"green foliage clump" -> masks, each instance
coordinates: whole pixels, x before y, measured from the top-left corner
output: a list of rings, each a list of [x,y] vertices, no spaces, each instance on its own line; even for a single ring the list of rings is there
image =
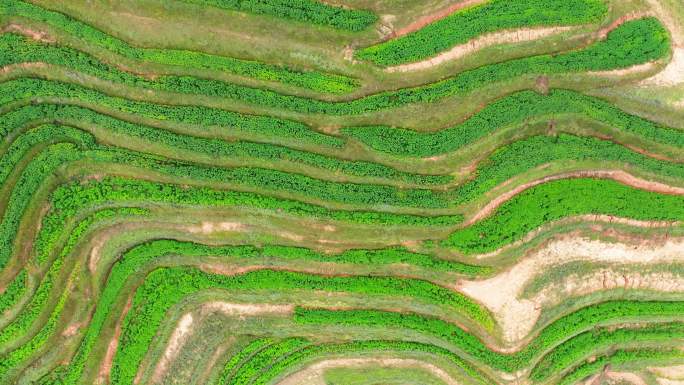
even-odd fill
[[[569,25],[598,22],[607,14],[608,8],[603,0],[494,0],[456,12],[407,35],[358,50],[355,55],[358,59],[371,61],[382,66],[391,66],[424,59],[481,35],[492,32],[523,27]]]

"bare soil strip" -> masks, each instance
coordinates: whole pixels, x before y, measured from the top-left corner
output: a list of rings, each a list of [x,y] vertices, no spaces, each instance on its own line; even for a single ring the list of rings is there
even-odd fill
[[[459,385],[459,383],[446,372],[435,365],[418,360],[412,359],[388,358],[350,358],[346,359],[331,359],[315,363],[287,377],[278,383],[278,385],[300,385],[304,384],[311,385],[325,384],[323,378],[325,370],[332,368],[361,368],[373,365],[378,365],[384,367],[417,368],[427,371],[444,382],[449,385]]]
[[[122,330],[122,323],[132,305],[132,296],[130,296],[124,308],[116,324],[114,333],[110,341],[104,358],[101,364],[96,381],[97,384],[107,384],[111,382],[109,378],[113,360],[117,349],[119,340]]]

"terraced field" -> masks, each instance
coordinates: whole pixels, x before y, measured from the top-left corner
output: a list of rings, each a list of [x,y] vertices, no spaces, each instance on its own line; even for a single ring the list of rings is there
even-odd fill
[[[679,0],[161,0],[116,1],[0,0],[0,384],[418,385],[523,384],[684,384],[684,4]]]

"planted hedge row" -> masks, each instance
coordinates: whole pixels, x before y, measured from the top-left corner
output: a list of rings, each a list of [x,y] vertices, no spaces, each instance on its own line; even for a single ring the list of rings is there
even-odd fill
[[[532,370],[529,377],[534,381],[539,382],[546,380],[581,361],[589,357],[593,351],[607,349],[617,345],[632,343],[665,343],[677,341],[684,342],[684,324],[679,322],[660,324],[629,328],[621,328],[607,332],[602,330],[585,333],[563,343],[542,358]]]
[[[133,60],[194,69],[203,69],[221,72],[226,72],[265,81],[274,81],[310,89],[315,91],[335,94],[351,92],[359,86],[359,81],[346,76],[316,71],[304,71],[296,70],[280,65],[274,65],[251,60],[246,60],[186,50],[145,48],[135,47],[120,39],[105,33],[98,29],[62,13],[43,8],[38,5],[19,0],[4,0],[0,6],[0,17],[12,17],[17,16],[47,24],[85,42],[97,48],[104,49]]]
[[[516,28],[542,26],[573,25],[599,22],[606,16],[608,8],[603,0],[518,0],[514,1],[504,0],[491,0],[483,4],[455,12],[412,33],[358,50],[355,54],[356,59],[371,61],[382,66],[388,66],[423,60],[476,37],[487,33]]]
[[[227,157],[239,159],[252,158],[274,162],[287,161],[333,172],[363,177],[388,179],[417,184],[442,184],[450,182],[453,178],[447,175],[428,175],[403,172],[381,164],[363,161],[350,161],[306,151],[299,150],[273,144],[244,141],[229,141],[220,139],[198,137],[129,122],[111,117],[83,107],[59,104],[32,104],[7,113],[0,116],[0,123],[5,131],[15,130],[34,122],[50,122],[74,126],[87,130],[93,125],[107,130],[116,137],[129,136],[136,142],[141,140],[145,142],[164,145],[180,151],[193,152],[212,157]]]
[[[0,331],[0,344],[6,347],[18,339],[30,335],[31,328],[39,316],[48,304],[48,298],[54,294],[56,284],[66,258],[73,252],[74,248],[91,226],[98,221],[109,219],[123,215],[138,215],[145,214],[144,210],[132,208],[121,208],[119,209],[107,209],[96,212],[77,224],[69,236],[64,246],[42,280],[29,301],[15,319]],[[38,350],[45,346],[55,331],[64,306],[70,293],[69,282],[74,279],[74,275],[81,270],[74,268],[46,322],[40,330],[26,342],[11,350],[5,351],[0,360],[0,378],[4,378],[9,371],[16,368],[30,358]]]
[[[275,342],[272,338],[260,338],[252,341],[232,356],[230,358],[223,366],[221,372],[215,382],[215,385],[228,385],[231,378],[236,369],[240,365],[244,363],[252,356]]]
[[[440,242],[443,246],[453,248],[465,254],[489,252],[521,239],[533,230],[547,223],[571,216],[596,214],[630,218],[638,220],[677,221],[684,219],[684,196],[661,194],[632,188],[611,180],[588,179],[569,179],[554,181],[535,186],[517,195],[500,206],[491,216],[468,227],[454,231],[447,239]]]
[[[368,10],[351,9],[332,5],[316,0],[180,0],[185,2],[203,5],[209,5],[221,8],[250,13],[266,15],[326,26],[349,31],[360,31],[367,28],[376,22],[378,18],[375,14]]]
[[[346,143],[342,139],[315,131],[302,123],[265,116],[242,114],[209,107],[167,105],[148,103],[110,96],[98,91],[89,89],[79,85],[33,78],[21,78],[0,83],[0,105],[34,102],[43,98],[66,98],[73,103],[77,102],[99,111],[103,108],[139,117],[175,123],[195,125],[208,128],[220,128],[229,134],[240,136],[246,135],[279,144],[298,145],[310,144],[325,147],[341,148]],[[0,127],[1,137],[6,135],[6,127]]]
[[[321,325],[370,326],[386,329],[390,328],[409,329],[430,335],[447,341],[476,360],[497,370],[508,372],[515,372],[526,368],[541,359],[534,367],[532,378],[538,380],[545,379],[561,370],[598,347],[625,342],[631,340],[655,340],[665,335],[684,337],[684,324],[678,323],[650,325],[642,328],[629,328],[616,330],[612,327],[599,328],[599,325],[650,317],[677,318],[684,310],[684,302],[668,301],[637,301],[615,300],[587,306],[562,317],[542,329],[536,337],[520,350],[514,353],[506,354],[491,350],[476,336],[456,325],[437,318],[411,313],[403,313],[374,310],[333,310],[296,307],[294,319],[298,324]]]
[[[348,101],[332,102],[281,94],[271,91],[212,80],[200,79],[187,76],[162,76],[154,80],[124,72],[101,62],[89,55],[69,48],[32,41],[14,34],[0,35],[0,49],[7,53],[0,61],[0,65],[27,62],[43,62],[62,66],[110,81],[126,85],[181,93],[230,98],[262,106],[279,108],[305,113],[321,113],[338,115],[357,114],[406,105],[410,103],[428,103],[450,96],[466,94],[485,85],[525,75],[596,71],[622,68],[664,58],[670,53],[670,39],[667,31],[656,18],[649,17],[626,22],[608,34],[607,38],[582,49],[553,55],[540,55],[488,65],[463,72],[453,77],[426,85],[383,92]]]
[[[463,295],[425,281],[381,276],[324,276],[284,271],[260,270],[232,276],[209,274],[194,268],[180,267],[157,269],[150,273],[136,292],[131,309],[124,320],[121,337],[113,363],[111,373],[112,383],[126,384],[131,383],[152,339],[170,307],[186,296],[201,290],[214,289],[278,292],[308,290],[362,294],[368,296],[387,296],[418,299],[435,305],[448,306],[488,328],[493,327],[493,321],[489,313]]]
[[[14,306],[25,293],[27,288],[27,280],[28,274],[25,268],[19,272],[5,289],[3,293],[0,296],[0,315],[3,314]]]
[[[569,90],[553,89],[546,96],[532,91],[520,91],[493,102],[460,124],[435,132],[423,133],[408,129],[383,126],[350,127],[342,129],[342,133],[358,140],[372,149],[397,156],[414,157],[429,157],[456,151],[504,128],[521,125],[532,119],[544,119],[553,120],[568,115],[586,117],[614,128],[650,141],[684,148],[684,130],[663,126],[637,116],[626,113],[606,101]]]
[[[288,354],[301,349],[311,344],[306,339],[300,338],[288,338],[271,345],[253,355],[245,362],[237,370],[229,379],[229,384],[234,385],[247,385],[274,361],[280,358],[285,354]]]

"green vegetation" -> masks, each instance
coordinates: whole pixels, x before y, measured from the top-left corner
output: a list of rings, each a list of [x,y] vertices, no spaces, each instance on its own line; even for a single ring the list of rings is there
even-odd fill
[[[244,12],[267,15],[314,24],[329,26],[335,28],[352,31],[360,31],[375,23],[378,17],[371,12],[363,10],[354,10],[336,6],[332,6],[316,0],[200,0],[180,0],[186,2],[204,5],[209,5],[222,8]]]
[[[0,16],[9,17],[18,16],[44,23],[74,36],[95,47],[101,48],[130,59],[142,62],[149,62],[184,68],[208,70],[233,73],[237,75],[254,78],[259,80],[280,82],[310,89],[318,92],[335,93],[344,93],[352,91],[359,86],[357,81],[345,76],[312,71],[298,71],[285,67],[267,64],[251,60],[244,60],[185,50],[143,48],[133,47],[124,41],[103,32],[91,26],[62,13],[51,11],[25,1],[17,0],[5,0],[0,6]],[[353,15],[366,15],[358,10]],[[321,8],[325,8],[321,3]]]
[[[554,89],[547,95],[542,95],[532,91],[522,91],[508,96],[490,104],[461,124],[432,133],[420,133],[411,130],[381,126],[345,128],[343,132],[375,150],[398,156],[428,157],[456,151],[503,128],[521,125],[530,120],[555,120],[564,116],[583,116],[630,134],[655,142],[684,148],[684,133],[679,129],[666,127],[636,116],[628,114],[602,100],[568,90]]]
[[[152,80],[116,69],[95,59],[89,55],[69,48],[32,41],[14,34],[0,35],[0,50],[7,52],[0,65],[37,61],[66,67],[106,80],[127,85],[190,94],[196,94],[235,99],[249,103],[306,113],[320,113],[340,115],[357,114],[406,105],[410,103],[429,103],[449,96],[463,95],[487,84],[530,74],[547,74],[607,70],[627,67],[663,58],[670,52],[668,33],[656,18],[644,18],[627,22],[611,32],[606,39],[579,50],[553,55],[541,55],[488,65],[460,73],[453,77],[423,86],[383,92],[350,101],[332,102],[281,94],[271,91],[217,81],[184,76],[161,76]]]
[[[536,384],[573,384],[611,365],[622,371],[682,362],[684,298],[669,282],[679,278],[683,264],[670,258],[684,230],[684,148],[677,86],[663,88],[664,81],[635,82],[664,68],[681,36],[676,24],[684,10],[665,1],[658,12],[642,1],[610,2],[601,0],[483,1],[446,16],[437,1],[192,0],[136,2],[133,8],[107,3],[5,0],[0,9],[0,384],[71,385],[101,383],[120,385],[159,383],[270,385],[330,358],[343,367],[300,374],[331,383],[437,383],[447,375],[462,385],[520,382]],[[539,41],[490,47],[451,64],[417,72],[384,71],[382,67],[423,60],[492,32],[541,27],[578,26]],[[600,247],[608,242],[624,243],[625,255],[643,250],[654,257],[642,265],[603,256]],[[565,287],[557,285],[574,269],[605,273],[604,280]],[[574,255],[575,236],[598,250],[596,260]],[[391,32],[406,28],[419,17],[437,20],[414,32],[395,38]],[[419,361],[425,371],[406,369],[394,358]],[[547,256],[542,265],[527,259]]]
[[[501,30],[525,27],[570,25],[599,22],[609,10],[603,0],[573,0],[569,1],[557,0],[520,0],[516,1],[492,0],[483,4],[458,11],[410,34],[359,50],[355,55],[358,59],[371,61],[381,66],[390,66],[424,59],[481,35]]]

